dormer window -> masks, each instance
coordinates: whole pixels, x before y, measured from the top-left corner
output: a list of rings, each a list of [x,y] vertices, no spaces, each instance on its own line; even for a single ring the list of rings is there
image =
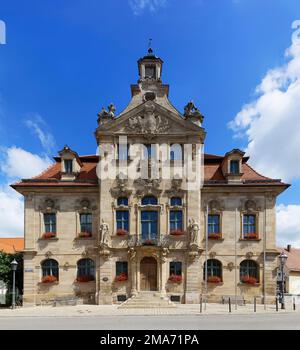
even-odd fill
[[[146,65],[145,68],[145,76],[146,78],[150,78],[155,79],[156,77],[156,67],[153,65]]]
[[[237,160],[231,160],[230,163],[230,173],[233,174],[239,174],[240,172],[239,165],[239,161]]]
[[[64,165],[66,174],[67,173],[72,173],[73,171],[73,160],[64,160]]]

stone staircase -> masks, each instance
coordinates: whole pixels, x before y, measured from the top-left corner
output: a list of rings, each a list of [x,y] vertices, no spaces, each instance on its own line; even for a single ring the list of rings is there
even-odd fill
[[[170,301],[168,297],[160,295],[162,294],[158,292],[140,292],[140,293],[128,299],[117,308],[123,309],[130,308],[176,308],[176,305]]]

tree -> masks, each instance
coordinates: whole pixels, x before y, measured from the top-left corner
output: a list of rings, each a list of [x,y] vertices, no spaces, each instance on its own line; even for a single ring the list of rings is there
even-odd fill
[[[16,287],[22,295],[23,291],[23,255],[22,253],[10,254],[0,251],[0,280],[4,281],[10,289],[11,287],[12,289],[12,278],[11,262],[12,262],[14,258],[18,263],[17,269],[16,272]]]

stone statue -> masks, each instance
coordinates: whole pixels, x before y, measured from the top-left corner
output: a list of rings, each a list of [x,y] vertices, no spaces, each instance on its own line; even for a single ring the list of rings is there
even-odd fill
[[[109,227],[107,223],[105,223],[102,219],[102,224],[100,226],[100,231],[101,235],[100,237],[100,241],[102,245],[108,245],[109,243]]]
[[[113,103],[111,103],[108,107],[108,112],[107,112],[110,117],[114,117],[115,116],[114,112],[115,114],[116,109]]]
[[[134,248],[132,247],[130,247],[128,251],[129,258],[130,260],[134,260],[136,256],[136,252]]]
[[[201,123],[203,122],[203,118],[204,118],[200,111],[195,105],[193,101],[191,101],[187,103],[187,104],[184,108],[184,117],[189,118],[195,118],[199,119]]]
[[[198,240],[199,224],[195,222],[195,220],[194,219],[190,219],[189,222],[190,240],[190,245],[197,245],[198,247]]]
[[[109,121],[109,120],[113,120],[115,117],[115,113],[116,109],[113,103],[112,103],[108,106],[108,110],[106,110],[103,106],[100,112],[98,114],[98,121],[97,119],[98,124],[103,124]]]

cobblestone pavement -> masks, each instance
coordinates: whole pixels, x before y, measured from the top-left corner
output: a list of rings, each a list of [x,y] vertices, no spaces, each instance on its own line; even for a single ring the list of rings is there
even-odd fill
[[[0,318],[5,317],[58,317],[103,316],[123,316],[146,315],[195,315],[200,314],[200,304],[181,304],[174,308],[161,308],[125,309],[118,309],[118,305],[88,305],[66,306],[59,306],[55,307],[51,306],[41,306],[17,308],[13,310],[0,308]],[[275,314],[300,313],[300,305],[296,306],[296,311],[293,310],[293,306],[287,303],[285,311],[280,309],[276,312],[275,305],[268,305],[265,306],[258,304],[256,314]],[[229,308],[228,304],[224,305],[220,304],[202,304],[202,315],[212,315],[229,314]],[[254,314],[254,306],[250,304],[243,306],[235,306],[234,303],[231,307],[231,314],[248,314]]]

